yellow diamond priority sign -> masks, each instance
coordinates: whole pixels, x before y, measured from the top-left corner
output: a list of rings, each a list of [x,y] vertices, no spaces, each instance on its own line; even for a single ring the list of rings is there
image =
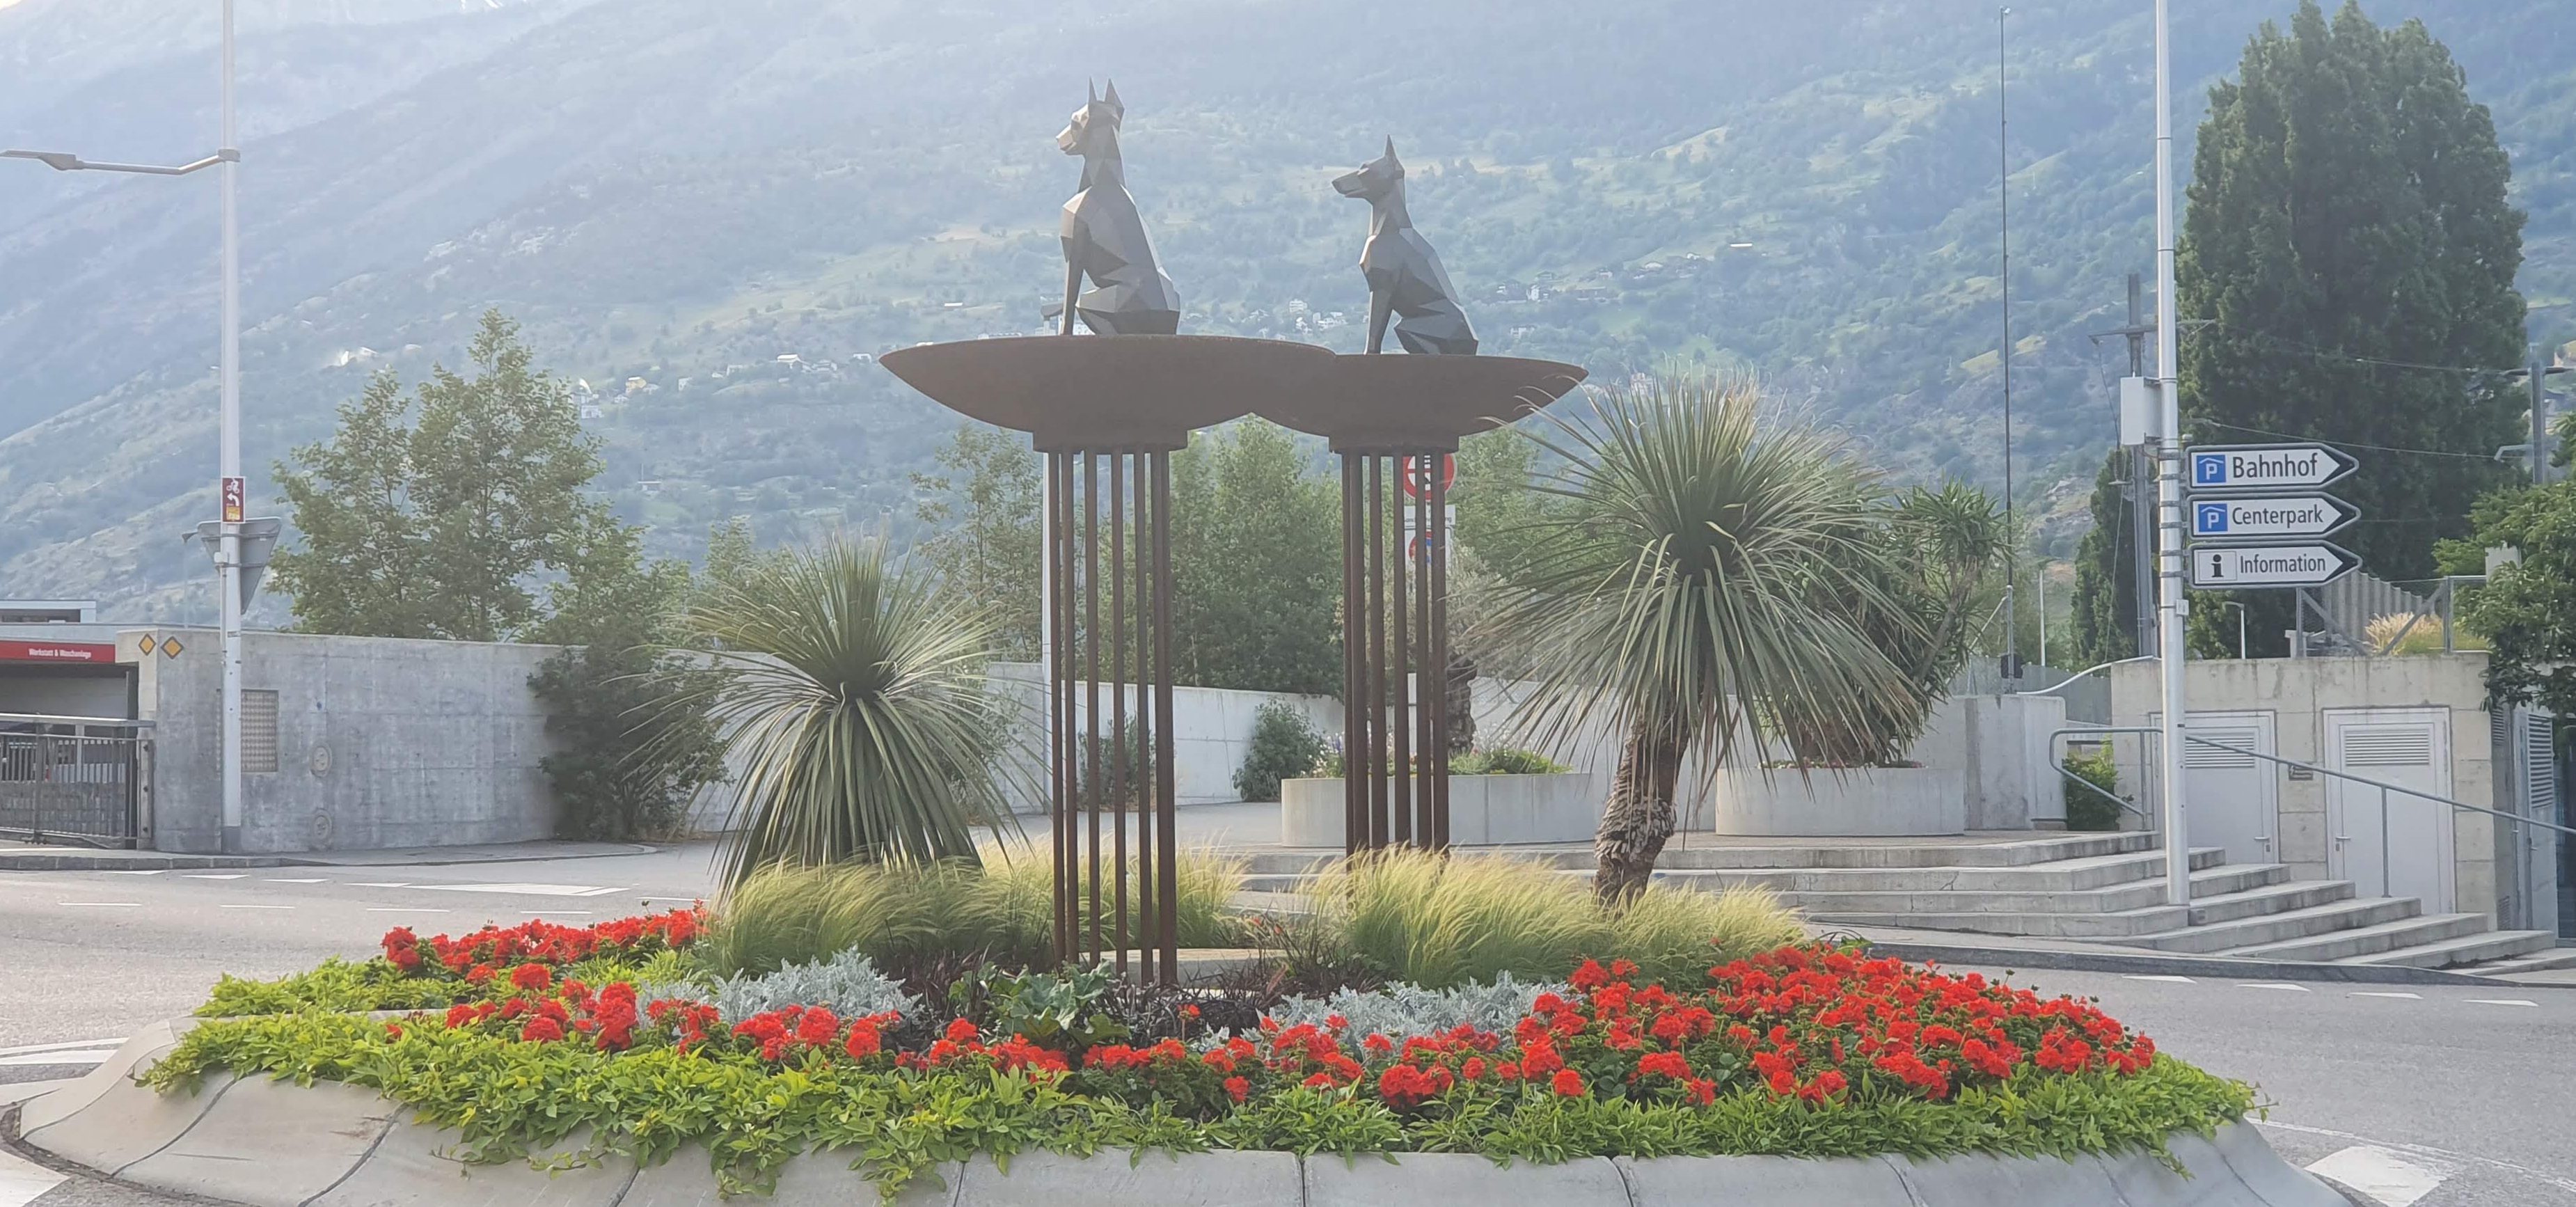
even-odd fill
[[[161,651],[165,656],[176,659],[184,650],[179,640],[174,637],[163,641],[161,645]]]

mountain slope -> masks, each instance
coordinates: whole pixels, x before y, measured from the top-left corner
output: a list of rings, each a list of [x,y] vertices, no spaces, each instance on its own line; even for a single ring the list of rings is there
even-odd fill
[[[907,474],[954,421],[857,357],[922,340],[1028,330],[1060,275],[1052,224],[1076,172],[1050,143],[1089,74],[1120,81],[1131,182],[1185,303],[1185,330],[1301,338],[1355,350],[1366,296],[1353,266],[1366,214],[1324,184],[1393,134],[1412,174],[1412,212],[1447,261],[1489,351],[1570,358],[1612,378],[1678,357],[1738,361],[1908,474],[1994,475],[1998,393],[1993,9],[1956,0],[1789,6],[1668,0],[1614,6],[1251,0],[970,3],[612,0],[464,11],[428,0],[277,0],[244,37],[245,86],[246,450],[256,470],[327,429],[333,406],[386,366],[414,379],[455,351],[484,305],[522,316],[548,363],[595,386],[613,496],[681,552],[717,517],[749,513],[770,537],[909,511]],[[181,616],[201,610],[203,556],[173,538],[212,506],[212,191],[169,182],[62,180],[28,168],[0,179],[0,458],[0,592],[99,595],[119,614]],[[2079,463],[2110,436],[2107,384],[2126,356],[2082,337],[2117,324],[2123,274],[2150,267],[2150,34],[2139,3],[2077,0],[2013,21],[2015,405],[2026,482]],[[2525,290],[2541,301],[2576,294],[2576,70],[2529,44],[2549,0],[2388,0],[2375,17],[2421,13],[2468,65],[2473,94],[2495,106],[2532,220]],[[196,154],[162,128],[207,108],[211,56],[186,32],[172,54],[0,91],[0,142]],[[2252,16],[2191,15],[2176,31],[2186,80],[2229,69]],[[30,13],[61,22],[74,0],[31,0],[0,12],[0,48]]]

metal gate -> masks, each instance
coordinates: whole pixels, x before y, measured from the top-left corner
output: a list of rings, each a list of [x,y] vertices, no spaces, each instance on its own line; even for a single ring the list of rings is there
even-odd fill
[[[150,723],[109,719],[0,714],[0,836],[41,843],[73,843],[102,847],[135,848],[147,830],[152,738]]]

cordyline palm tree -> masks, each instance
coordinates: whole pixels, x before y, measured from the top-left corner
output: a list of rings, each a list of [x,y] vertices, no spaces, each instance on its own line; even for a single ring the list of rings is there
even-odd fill
[[[1565,464],[1541,489],[1559,497],[1538,537],[1547,547],[1510,590],[1495,619],[1496,636],[1527,648],[1537,681],[1522,718],[1552,744],[1597,721],[1624,735],[1617,775],[1596,839],[1596,890],[1605,902],[1621,902],[1641,890],[1675,824],[1675,797],[1684,764],[1695,751],[1712,770],[1732,752],[1745,710],[1818,712],[1838,706],[1894,707],[1907,695],[1907,676],[1833,601],[1880,600],[1880,545],[1869,538],[1876,482],[1814,431],[1762,423],[1757,389],[1741,378],[1663,376],[1642,389],[1596,392],[1588,419],[1562,420],[1535,438]]]
[[[720,581],[688,612],[689,628],[714,647],[709,702],[741,771],[734,808],[735,840],[726,860],[728,887],[771,865],[811,866],[854,860],[895,863],[978,862],[973,826],[1009,817],[990,773],[998,717],[985,680],[995,626],[991,616],[941,592],[920,575],[889,567],[882,537],[855,542],[842,538],[756,566],[736,581]]]

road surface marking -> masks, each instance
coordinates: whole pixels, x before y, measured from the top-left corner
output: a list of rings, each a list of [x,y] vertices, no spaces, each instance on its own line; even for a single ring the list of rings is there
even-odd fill
[[[137,908],[141,907],[141,903],[128,902],[60,901],[56,905],[66,907],[130,907]]]
[[[2301,992],[2311,992],[2306,986],[2289,983],[2240,983],[2239,987],[2263,990]]]
[[[12,1056],[33,1053],[119,1047],[124,1043],[124,1038],[107,1038],[22,1046],[0,1049],[0,1056]]]
[[[192,878],[218,880],[232,880],[245,878],[247,873],[182,873],[187,878]]]
[[[328,883],[325,878],[267,878],[263,881],[267,883],[310,884]]]
[[[411,886],[406,882],[352,882],[351,887],[403,888]]]
[[[140,876],[151,876],[163,874],[166,869],[146,869],[142,870],[126,869],[102,869],[100,874]]]
[[[273,904],[220,904],[217,908],[228,909],[290,910],[297,908],[291,905]]]
[[[33,1164],[4,1150],[0,1150],[0,1207],[24,1207],[67,1180],[66,1176]]]
[[[2523,999],[2464,999],[2470,1004],[2482,1004],[2513,1007],[2538,1008],[2537,1002]]]
[[[560,896],[594,896],[621,891],[618,887],[600,888],[595,886],[537,883],[504,883],[438,884],[420,884],[411,886],[419,890],[498,894]]]
[[[367,912],[442,913],[451,912],[443,908],[412,907],[367,907]]]
[[[2387,1207],[2409,1207],[2437,1189],[2445,1179],[2446,1173],[2421,1165],[2387,1149],[2368,1145],[2349,1146],[2307,1165],[2309,1171],[2342,1183]]]
[[[2196,983],[2192,977],[2180,975],[2162,974],[2126,974],[2123,979],[2141,981],[2189,984]]]
[[[2464,1163],[2484,1166],[2532,1178],[2560,1190],[2576,1195],[2576,1179],[2510,1162],[2428,1146],[2394,1141],[2375,1141],[2355,1133],[2266,1120],[2248,1119],[2259,1127],[2342,1140],[2404,1154],[2416,1155],[2436,1163]]]
[[[0,1067],[28,1067],[94,1065],[101,1063],[115,1055],[115,1049],[101,1049],[31,1053],[20,1055],[0,1057]]]
[[[2353,991],[2348,996],[2395,999],[2422,1000],[2420,994],[2410,992],[2388,991]]]

